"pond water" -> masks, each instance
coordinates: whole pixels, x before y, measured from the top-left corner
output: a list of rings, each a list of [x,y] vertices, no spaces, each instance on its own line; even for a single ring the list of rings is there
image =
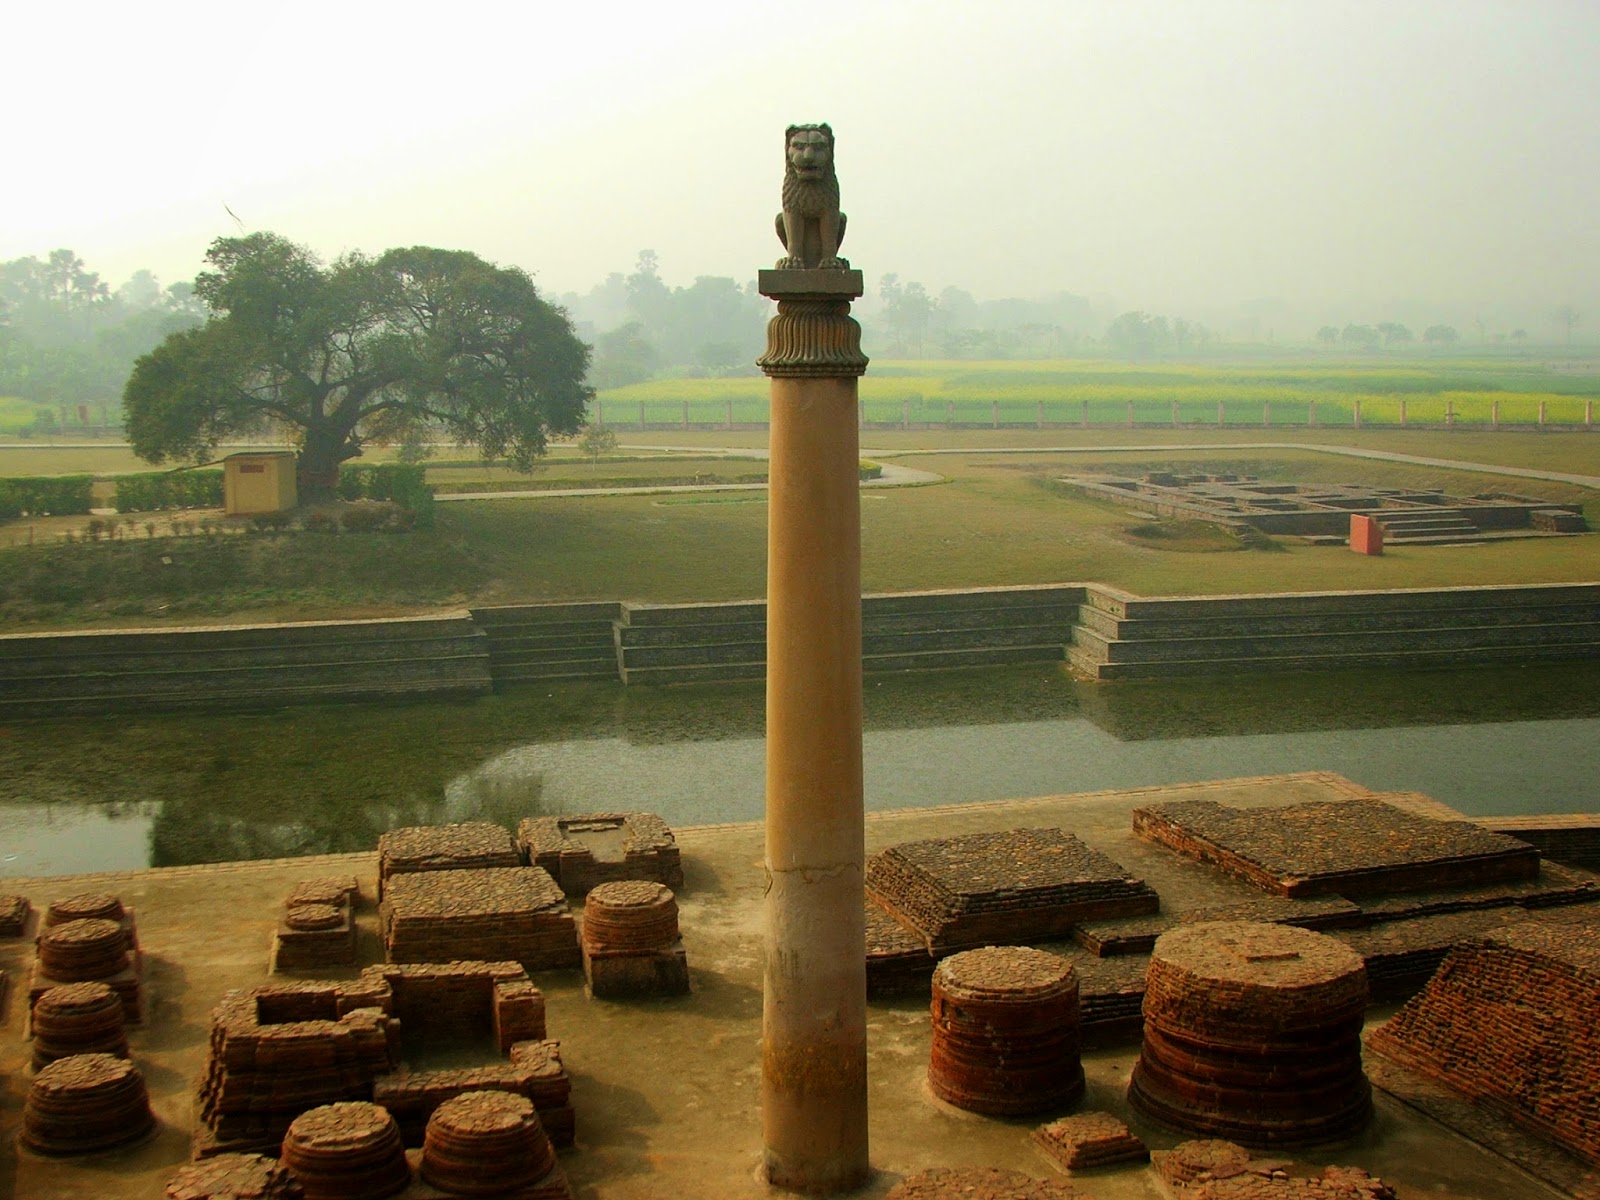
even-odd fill
[[[383,830],[401,825],[488,818],[512,825],[524,815],[618,809],[656,810],[672,825],[758,819],[762,816],[764,695],[760,684],[629,689],[609,682],[524,689],[477,700],[394,706],[305,707],[262,714],[118,716],[14,723],[0,728],[0,876],[44,875],[370,849]],[[1377,790],[1419,790],[1472,815],[1600,811],[1600,673],[1590,664],[1525,669],[1331,674],[1111,685],[1076,682],[1057,666],[876,676],[866,679],[865,771],[867,807],[885,809],[1308,770],[1331,770]]]

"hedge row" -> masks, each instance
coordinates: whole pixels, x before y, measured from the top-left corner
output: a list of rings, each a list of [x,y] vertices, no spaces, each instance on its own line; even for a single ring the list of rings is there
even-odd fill
[[[220,507],[224,500],[223,470],[192,470],[121,476],[116,479],[115,505],[118,512],[139,512],[178,508]]]
[[[35,516],[85,514],[91,512],[93,475],[71,475],[67,476],[8,478],[0,479],[0,519],[29,515]]]
[[[346,464],[341,467],[337,489],[338,495],[347,502],[359,499],[391,501],[417,514],[417,525],[425,527],[432,524],[434,507],[434,489],[425,482],[425,468],[419,464],[383,463],[379,464]]]

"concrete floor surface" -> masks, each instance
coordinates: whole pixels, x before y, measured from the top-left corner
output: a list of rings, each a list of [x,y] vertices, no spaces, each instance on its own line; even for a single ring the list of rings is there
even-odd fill
[[[549,1035],[561,1041],[577,1117],[577,1146],[560,1157],[579,1200],[714,1200],[770,1194],[755,1176],[761,1149],[759,1097],[763,832],[757,824],[678,829],[686,877],[679,908],[694,990],[688,997],[627,1003],[588,1000],[577,971],[542,972],[534,977],[547,996]],[[161,1130],[151,1143],[121,1153],[74,1160],[47,1160],[17,1149],[16,1138],[31,1072],[24,1024],[31,945],[0,941],[0,966],[12,980],[0,1030],[0,1197],[34,1200],[158,1198],[174,1170],[188,1159],[195,1080],[205,1061],[210,1010],[225,990],[266,983],[269,945],[283,898],[296,881],[331,874],[356,874],[362,886],[360,962],[381,960],[375,908],[375,853],[7,882],[42,910],[53,898],[87,890],[112,891],[136,911],[145,958],[146,1023],[131,1032],[132,1055],[148,1081]],[[1363,793],[1335,775],[1308,774],[867,815],[868,853],[894,842],[1021,826],[1062,825],[1155,886],[1169,911],[1260,895],[1131,835],[1128,814],[1140,804],[1201,797],[1237,805],[1266,806]],[[1028,1141],[1032,1129],[1059,1113],[1013,1122],[960,1112],[931,1098],[924,1083],[931,1036],[925,998],[869,1006],[871,1158],[878,1174],[860,1196],[880,1197],[903,1176],[933,1166],[1007,1166],[1044,1177],[1061,1177]],[[1380,1093],[1374,1121],[1357,1141],[1297,1155],[1299,1162],[1357,1164],[1399,1186],[1402,1197],[1436,1200],[1542,1200],[1559,1195],[1500,1158]],[[1116,1112],[1156,1149],[1184,1139],[1135,1120],[1123,1097],[1137,1046],[1085,1054],[1088,1093],[1082,1107]],[[1073,1182],[1098,1200],[1154,1200],[1162,1194],[1149,1170],[1124,1168],[1075,1176]]]

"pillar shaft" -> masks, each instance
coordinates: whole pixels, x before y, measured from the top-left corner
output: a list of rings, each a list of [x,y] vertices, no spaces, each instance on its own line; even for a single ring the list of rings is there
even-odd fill
[[[845,299],[780,292],[780,309],[769,330],[769,351],[761,364],[772,377],[767,602],[766,940],[763,1035],[763,1127],[766,1178],[777,1186],[818,1195],[853,1190],[868,1178],[866,1049],[858,401],[856,376],[866,367]]]

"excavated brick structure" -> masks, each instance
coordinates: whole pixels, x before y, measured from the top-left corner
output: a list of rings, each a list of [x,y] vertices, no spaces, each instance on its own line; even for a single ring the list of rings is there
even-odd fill
[[[60,985],[43,993],[35,1004],[31,1016],[31,1030],[33,1042],[33,1066],[37,1070],[55,1061],[75,1054],[102,1053],[126,1059],[129,1053],[122,1000],[110,987],[100,981]]]
[[[380,911],[387,960],[396,963],[436,963],[464,959],[487,961],[515,960],[529,971],[581,966],[581,954],[574,920],[563,892],[545,870],[535,867],[484,868],[457,870],[437,870],[391,876]]]
[[[641,881],[621,881],[599,884],[589,891],[584,907],[582,925],[582,959],[587,991],[596,998],[623,998],[650,995],[686,995],[690,985],[685,949],[679,937],[678,908],[673,892],[663,884]]]
[[[381,1200],[404,1191],[412,1179],[398,1127],[389,1113],[379,1106],[364,1102],[344,1102],[314,1108],[294,1119],[283,1140],[281,1162],[303,1189],[305,1200]]]
[[[1085,1170],[1128,1162],[1148,1162],[1149,1153],[1145,1143],[1131,1132],[1121,1120],[1108,1112],[1094,1111],[1068,1116],[1042,1126],[1033,1133],[1033,1141],[1047,1156],[1065,1171]]]
[[[887,1193],[885,1200],[1089,1200],[1085,1193],[1064,1182],[1039,1179],[1014,1170],[987,1168],[933,1168],[905,1178]]]
[[[157,1123],[150,1107],[147,1088],[141,1072],[130,1061],[107,1054],[82,1054],[59,1059],[40,1070],[32,1082],[23,1110],[21,1144],[32,1151],[53,1156],[70,1156],[100,1152],[141,1142],[153,1134]]]
[[[932,989],[932,1043],[928,1080],[934,1095],[963,1109],[994,1115],[1017,1115],[1070,1106],[1080,1100],[1085,1088],[1078,1014],[1078,986],[1070,963],[1058,956],[1026,947],[988,947],[946,957],[934,971]]]
[[[402,827],[381,834],[378,845],[379,861],[378,897],[381,901],[387,894],[389,881],[396,875],[429,871],[513,867],[523,865],[523,859],[509,831],[501,825],[485,822],[469,822],[439,826]]]
[[[526,818],[518,825],[517,842],[525,863],[547,869],[569,896],[582,896],[598,884],[623,880],[653,881],[681,892],[684,885],[680,854],[671,830],[658,814],[643,812],[603,812],[568,816]]]
[[[1167,1185],[1168,1193],[1184,1200],[1398,1200],[1394,1188],[1358,1168],[1330,1166],[1315,1174],[1291,1174],[1294,1164],[1281,1160],[1257,1159],[1244,1147],[1225,1140],[1190,1141],[1152,1156],[1157,1176]]]
[[[1591,926],[1528,921],[1504,926],[1454,950],[1423,990],[1367,1039],[1369,1050],[1441,1083],[1591,1162],[1600,1164],[1600,1023],[1600,931]]]
[[[36,940],[36,957],[29,986],[29,1011],[48,990],[64,984],[83,982],[103,982],[119,996],[128,1025],[142,1021],[141,957],[136,944],[131,913],[122,913],[121,906],[111,898],[121,916],[74,917],[51,923],[57,904],[46,919],[46,927]]]
[[[1370,1087],[1362,1070],[1360,1034],[1369,992],[1362,957],[1330,936],[1290,926],[1243,922],[1184,925],[1161,936],[1156,943],[1146,980],[1143,1047],[1127,1095],[1137,1111],[1168,1126],[1261,1147],[1310,1145],[1350,1136],[1365,1124],[1371,1113]]]
[[[1160,906],[1156,892],[1103,854],[1089,848],[1076,837],[1058,828],[1034,828],[970,834],[951,838],[902,843],[875,854],[866,864],[865,893],[899,922],[923,937],[928,951],[937,957],[962,949],[1066,938],[1076,923],[1090,919],[1155,913]]]
[[[25,935],[33,915],[32,903],[24,896],[13,894],[2,894],[0,898],[0,938],[17,938]]]
[[[493,1091],[468,1092],[439,1106],[428,1121],[420,1168],[423,1181],[447,1195],[476,1197],[513,1196],[520,1200],[570,1200],[570,1190],[532,1103],[524,1097]]]
[[[270,971],[299,970],[353,964],[356,960],[356,929],[354,909],[359,897],[359,887],[354,877],[328,877],[303,881],[295,886],[286,899],[275,936]]]
[[[304,1194],[298,1183],[276,1159],[256,1154],[225,1154],[183,1166],[170,1180],[164,1192],[164,1200],[303,1200]]]

